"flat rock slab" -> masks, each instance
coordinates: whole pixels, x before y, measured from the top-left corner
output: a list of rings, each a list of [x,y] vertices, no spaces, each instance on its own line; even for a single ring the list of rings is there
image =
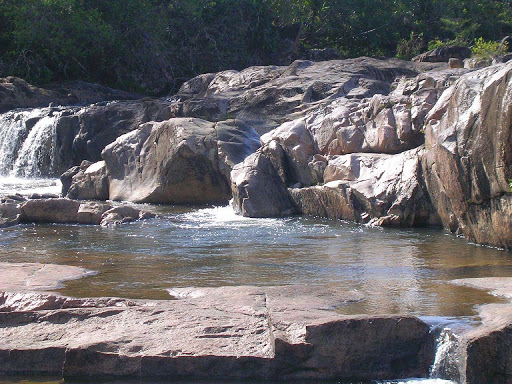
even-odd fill
[[[236,287],[171,289],[172,301],[147,301],[105,298],[78,299],[39,293],[0,293],[0,375],[49,374],[67,377],[151,377],[256,378],[262,379],[275,378],[297,379],[302,378],[363,380],[426,376],[432,358],[429,347],[429,327],[417,318],[400,316],[369,317],[365,316],[351,317],[339,315],[331,309],[363,298],[358,292],[343,292],[317,287],[296,286],[292,287]]]
[[[62,287],[62,282],[81,278],[95,273],[94,272],[83,268],[71,266],[49,264],[27,263],[0,263],[0,291],[51,291]]]

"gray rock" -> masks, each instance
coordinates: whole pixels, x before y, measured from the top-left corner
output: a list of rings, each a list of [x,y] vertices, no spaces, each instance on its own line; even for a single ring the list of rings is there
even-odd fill
[[[229,188],[229,176],[232,166],[243,159],[259,145],[259,138],[256,132],[242,122],[228,121],[216,124],[201,119],[185,118],[176,118],[160,123],[149,123],[139,129],[121,137],[103,151],[109,179],[109,197],[114,200],[125,200],[139,202],[166,203],[227,203],[231,196]]]
[[[300,189],[291,189],[290,194],[299,211],[304,214],[337,219],[342,219],[384,226],[414,226],[438,223],[438,219],[434,212],[422,184],[420,155],[424,152],[421,148],[395,155],[375,154],[353,154],[336,157],[329,161],[324,173],[326,185]]]
[[[117,207],[110,207],[105,209],[101,215],[101,219],[99,223],[103,226],[107,226],[116,225],[139,220],[143,220],[153,218],[156,216],[148,212],[141,211],[135,208],[128,206],[119,206]]]
[[[243,120],[262,134],[266,133],[287,121],[304,117],[307,113],[327,105],[338,97],[359,98],[370,97],[378,93],[388,94],[391,84],[397,77],[404,76],[412,77],[433,67],[428,65],[397,60],[380,60],[362,57],[357,59],[337,60],[318,62],[298,60],[287,67],[252,67],[239,71],[226,71],[215,74],[213,78],[210,73],[186,82],[176,96],[179,100],[172,106],[174,117],[197,117],[214,121],[232,118]]]
[[[21,222],[23,214],[18,201],[12,201],[0,203],[0,228],[8,227],[19,224]]]
[[[282,182],[277,171],[270,160],[259,151],[245,158],[245,161],[235,166],[231,174],[232,183],[233,205],[235,210],[244,216],[253,217],[276,217],[292,214],[295,210],[288,193]]]
[[[463,60],[471,56],[471,49],[467,47],[461,46],[455,46],[446,46],[433,49],[428,51],[413,58],[412,61],[419,62],[448,62],[450,58],[454,58],[458,59]]]
[[[61,180],[74,173],[71,179],[71,183],[68,188],[66,193],[64,194],[65,187],[63,182],[63,195],[71,199],[86,200],[107,200],[109,197],[109,187],[106,166],[104,160],[85,167],[80,167],[75,174],[75,167],[61,176]],[[68,182],[66,179],[66,186],[68,186]]]
[[[77,213],[80,206],[80,202],[73,200],[62,198],[55,199],[39,199],[29,200],[21,205],[21,209],[25,222],[31,222],[60,223],[77,223]]]
[[[65,198],[56,198],[52,199],[40,199],[30,200],[18,205],[9,204],[9,213],[12,217],[15,213],[17,218],[11,225],[22,223],[48,223],[102,225],[118,224],[138,220],[145,220],[155,216],[148,212],[139,210],[128,206],[122,206],[114,207],[109,204],[97,202],[82,202]],[[4,208],[0,204],[0,214]]]
[[[444,226],[454,232],[462,234],[472,241],[512,249],[512,195],[509,184],[512,173],[512,149],[509,143],[512,135],[511,106],[509,102],[512,97],[510,79],[512,71],[512,64],[501,64],[464,75],[449,90],[445,92],[427,117],[426,134],[426,152],[423,158],[423,168],[428,191]]]

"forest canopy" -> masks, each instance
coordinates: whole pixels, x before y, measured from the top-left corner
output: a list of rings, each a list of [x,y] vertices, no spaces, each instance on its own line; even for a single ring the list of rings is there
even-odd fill
[[[472,45],[475,40],[496,41],[512,33],[512,0],[209,0],[0,0],[0,76],[18,76],[36,84],[81,79],[129,90],[158,94],[169,92],[189,78],[201,73],[243,68],[252,65],[283,64],[288,60],[304,57],[307,50],[329,48],[336,50],[341,57],[372,56],[397,56],[406,59],[428,48],[446,44]]]

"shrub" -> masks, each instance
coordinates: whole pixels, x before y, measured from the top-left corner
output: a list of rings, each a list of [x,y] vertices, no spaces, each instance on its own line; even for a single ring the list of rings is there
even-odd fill
[[[474,56],[484,58],[490,58],[501,55],[505,54],[508,50],[507,44],[501,44],[500,42],[490,41],[486,41],[481,37],[474,40],[474,44],[472,47],[472,52]]]

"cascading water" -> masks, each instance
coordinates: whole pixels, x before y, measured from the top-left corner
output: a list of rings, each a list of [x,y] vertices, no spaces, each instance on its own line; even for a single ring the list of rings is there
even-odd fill
[[[461,378],[460,365],[458,358],[459,337],[449,328],[443,328],[436,341],[436,351],[434,361],[431,368],[430,376],[433,378],[449,379],[455,382],[459,382]]]
[[[56,125],[61,113],[50,108],[43,108],[20,111],[11,111],[0,115],[0,175],[15,177],[39,177],[51,175],[55,171],[57,146],[56,145]]]

